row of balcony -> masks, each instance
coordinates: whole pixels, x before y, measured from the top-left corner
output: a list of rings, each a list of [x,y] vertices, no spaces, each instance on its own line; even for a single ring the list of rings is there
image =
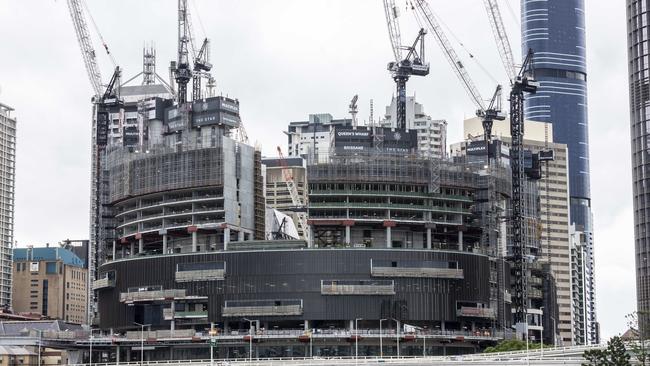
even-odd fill
[[[120,293],[120,302],[125,303],[141,302],[158,301],[162,301],[172,299],[182,298],[186,297],[186,289],[168,289],[166,290],[139,291]]]
[[[207,202],[224,199],[223,195],[211,195],[197,195],[194,197],[190,196],[186,196],[177,198],[167,198],[164,200],[161,199],[156,201],[142,202],[138,205],[131,205],[127,207],[123,207],[123,211],[116,214],[116,218],[131,213],[135,213],[144,209],[161,208],[165,206],[171,205],[175,205],[187,203],[187,204],[196,203]]]
[[[464,278],[464,273],[462,269],[442,268],[411,268],[389,267],[371,267],[371,275],[374,277],[401,277],[424,278],[462,279]]]
[[[378,203],[356,202],[313,202],[313,201],[309,203],[309,208],[365,208],[388,209],[397,209],[423,211],[431,211],[455,213],[464,213],[469,214],[470,210],[460,207],[449,207],[420,204],[401,204],[384,202]]]
[[[347,195],[352,196],[371,196],[375,197],[378,196],[387,197],[394,196],[426,198],[431,198],[439,200],[457,201],[470,203],[474,201],[470,197],[458,195],[434,195],[424,192],[389,191],[356,190],[313,190],[308,194],[311,196],[343,196]]]

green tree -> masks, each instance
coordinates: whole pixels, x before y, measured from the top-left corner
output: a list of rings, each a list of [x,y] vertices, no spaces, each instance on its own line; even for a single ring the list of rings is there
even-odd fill
[[[608,347],[604,350],[590,350],[584,352],[583,357],[587,362],[582,364],[584,366],[631,366],[630,357],[621,338],[619,337],[613,337],[608,342]]]
[[[626,314],[626,318],[628,326],[632,332],[638,334],[638,342],[630,342],[629,345],[632,352],[640,364],[644,366],[647,364],[646,361],[650,361],[650,357],[648,353],[646,346],[647,337],[645,333],[641,331],[640,323],[644,320],[647,322],[648,312],[642,311],[636,311],[627,315]]]
[[[631,365],[630,360],[630,356],[627,352],[626,348],[623,341],[620,337],[613,337],[608,343],[608,347],[607,349],[609,354],[610,364],[614,366],[627,366]]]
[[[583,357],[587,362],[583,363],[582,366],[603,366],[610,365],[608,360],[607,350],[589,350],[584,352]]]

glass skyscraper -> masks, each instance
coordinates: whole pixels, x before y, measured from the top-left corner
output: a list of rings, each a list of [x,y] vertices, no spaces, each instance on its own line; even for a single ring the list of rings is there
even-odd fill
[[[590,191],[589,149],[587,117],[587,84],[584,0],[521,0],[522,19],[522,54],[526,54],[529,49],[534,50],[534,61],[535,75],[541,85],[536,94],[526,97],[525,114],[527,119],[553,123],[553,141],[568,144],[570,211],[571,222],[589,238],[593,238]],[[587,326],[590,330],[588,342],[597,342],[598,334],[595,311],[593,272],[593,242],[589,239],[587,252],[586,269],[589,275],[585,282],[591,301],[588,305]],[[560,329],[569,327],[570,324],[558,324]]]
[[[648,315],[650,311],[650,265],[648,256],[650,251],[650,141],[650,74],[649,50],[648,45],[649,37],[648,32],[650,0],[627,0],[628,54],[631,140],[634,216],[636,278],[637,294],[637,310],[643,315],[639,315],[640,325],[645,337],[647,337],[650,327]]]

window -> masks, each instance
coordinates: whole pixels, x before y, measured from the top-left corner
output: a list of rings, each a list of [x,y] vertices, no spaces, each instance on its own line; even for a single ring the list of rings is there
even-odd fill
[[[46,274],[56,274],[57,272],[57,263],[55,262],[47,262],[46,265]]]

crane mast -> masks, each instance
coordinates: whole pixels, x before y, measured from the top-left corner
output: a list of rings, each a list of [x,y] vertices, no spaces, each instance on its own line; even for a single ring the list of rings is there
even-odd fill
[[[296,208],[296,215],[298,219],[298,227],[303,233],[305,239],[311,248],[311,242],[310,233],[308,225],[307,215],[305,211],[306,205],[302,200],[298,192],[289,167],[280,147],[278,145],[277,149],[279,156],[280,163],[282,167],[282,172],[292,201],[292,205]]]
[[[523,147],[524,127],[524,94],[535,94],[539,86],[539,82],[534,79],[533,70],[533,53],[530,49],[519,73],[514,79],[510,95],[511,145],[510,152],[512,172],[512,260],[515,283],[514,289],[515,295],[512,301],[514,316],[514,324],[527,323],[528,293],[528,283],[527,279],[528,273],[527,262],[529,258],[528,249],[524,242],[524,213],[523,209],[525,176],[524,169],[524,151]]]
[[[175,79],[177,86],[177,101],[179,105],[183,104],[187,102],[187,85],[192,77],[192,73],[189,61],[189,56],[188,45],[190,41],[190,32],[188,20],[188,15],[187,0],[178,0],[178,51],[177,60],[174,71]]]
[[[99,98],[103,93],[103,86],[102,77],[97,62],[96,55],[88,29],[81,4],[81,0],[68,0],[67,2],[75,30],[78,42],[80,46],[88,76],[96,98]]]

